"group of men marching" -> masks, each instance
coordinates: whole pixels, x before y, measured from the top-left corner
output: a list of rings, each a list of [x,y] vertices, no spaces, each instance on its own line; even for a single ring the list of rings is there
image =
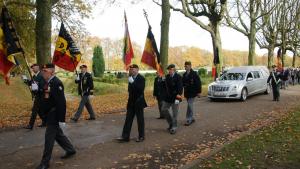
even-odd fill
[[[64,134],[62,128],[65,128],[66,104],[66,99],[64,93],[64,87],[62,82],[55,75],[55,67],[52,63],[41,66],[34,64],[30,67],[34,73],[32,80],[25,81],[30,87],[34,96],[34,100],[31,117],[29,123],[25,128],[28,129],[33,129],[36,117],[38,114],[43,122],[39,127],[46,127],[44,150],[41,162],[37,169],[44,169],[49,168],[49,163],[54,145],[55,141],[66,151],[65,155],[61,157],[63,159],[68,158],[76,154],[76,150],[69,140]],[[168,130],[171,134],[175,134],[178,126],[177,120],[179,105],[183,98],[182,95],[184,90],[184,96],[187,100],[188,105],[186,115],[186,121],[185,125],[188,126],[195,122],[194,116],[193,105],[196,96],[200,96],[201,90],[201,80],[197,73],[191,67],[191,62],[186,61],[185,66],[186,72],[181,76],[176,71],[175,64],[170,64],[167,68],[169,73],[165,76],[158,75],[155,79],[153,95],[157,99],[160,116],[159,119],[166,119],[169,125]],[[132,125],[135,116],[137,117],[138,127],[138,136],[135,142],[141,142],[145,140],[145,133],[144,110],[147,105],[144,95],[145,85],[145,78],[140,74],[138,65],[133,64],[129,67],[128,88],[128,94],[127,113],[121,137],[117,139],[120,142],[129,142]],[[88,73],[86,65],[80,65],[81,72],[76,76],[75,83],[78,84],[78,93],[81,97],[81,101],[77,110],[71,119],[71,122],[77,122],[86,106],[90,116],[87,120],[95,120],[95,114],[89,99],[93,92],[94,87],[92,75]]]

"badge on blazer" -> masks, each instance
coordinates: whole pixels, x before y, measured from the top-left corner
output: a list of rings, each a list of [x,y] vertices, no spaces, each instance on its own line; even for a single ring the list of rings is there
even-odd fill
[[[63,91],[61,90],[63,90],[62,86],[59,86],[59,90]]]

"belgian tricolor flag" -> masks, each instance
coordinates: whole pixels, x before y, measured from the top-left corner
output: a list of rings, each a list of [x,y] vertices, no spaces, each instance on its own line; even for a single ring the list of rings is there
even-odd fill
[[[0,27],[0,74],[2,74],[6,81],[6,84],[9,84],[8,78],[8,74],[11,69],[16,65],[18,64],[16,58],[15,60],[14,54],[19,53],[24,51],[21,47],[16,31],[14,27],[10,16],[6,7],[3,7],[2,10],[0,22],[1,26]]]
[[[162,76],[163,74],[163,69],[161,68],[160,61],[160,55],[158,51],[155,39],[153,34],[151,30],[151,28],[149,25],[147,36],[145,45],[144,50],[142,56],[141,62],[146,64],[153,68]]]
[[[124,11],[125,25],[125,27],[124,42],[123,57],[123,61],[125,65],[125,69],[128,70],[128,68],[131,63],[132,58],[134,57],[133,48],[131,42],[128,26],[126,14]]]
[[[61,25],[58,38],[57,40],[55,49],[52,63],[58,66],[59,67],[72,72],[72,71],[76,70],[76,68],[81,59],[81,53],[79,49],[77,48],[75,43],[70,35],[65,28],[63,23],[61,23]]]

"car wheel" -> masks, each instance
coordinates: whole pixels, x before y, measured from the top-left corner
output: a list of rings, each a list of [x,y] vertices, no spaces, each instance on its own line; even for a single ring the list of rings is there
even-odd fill
[[[265,94],[269,94],[271,90],[271,88],[269,84],[267,84],[267,88],[265,92],[263,93]]]
[[[245,88],[243,88],[241,92],[241,96],[240,100],[243,101],[245,101],[247,98],[248,92],[247,94],[247,89]]]

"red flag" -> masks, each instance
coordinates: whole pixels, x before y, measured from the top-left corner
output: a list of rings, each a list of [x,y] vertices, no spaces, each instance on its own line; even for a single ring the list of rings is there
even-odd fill
[[[160,64],[160,55],[158,51],[155,39],[153,34],[151,30],[151,27],[149,27],[145,45],[144,50],[142,56],[141,62],[146,64],[153,68],[162,76],[163,74],[163,70]]]
[[[282,51],[280,47],[277,52],[277,70],[279,71],[283,71],[282,62]]]
[[[54,55],[52,62],[59,67],[60,67],[71,72],[75,70],[78,64],[81,59],[81,54],[75,43],[70,35],[65,28],[63,23],[62,22],[58,38],[56,44]]]
[[[214,80],[216,77],[216,66],[213,66],[212,69],[212,76]]]
[[[128,26],[126,14],[124,11],[125,24],[125,28],[124,41],[123,58],[123,61],[125,65],[125,69],[128,70],[129,66],[131,63],[132,58],[134,57],[133,48],[131,42]]]
[[[9,74],[9,71],[16,65],[18,65],[18,63],[14,56],[14,54],[18,53],[23,52],[23,49],[21,48],[17,34],[12,22],[11,18],[6,7],[3,7],[2,10],[1,17],[0,38],[0,74],[2,74],[3,75],[7,85],[8,84],[9,84],[8,78]]]

